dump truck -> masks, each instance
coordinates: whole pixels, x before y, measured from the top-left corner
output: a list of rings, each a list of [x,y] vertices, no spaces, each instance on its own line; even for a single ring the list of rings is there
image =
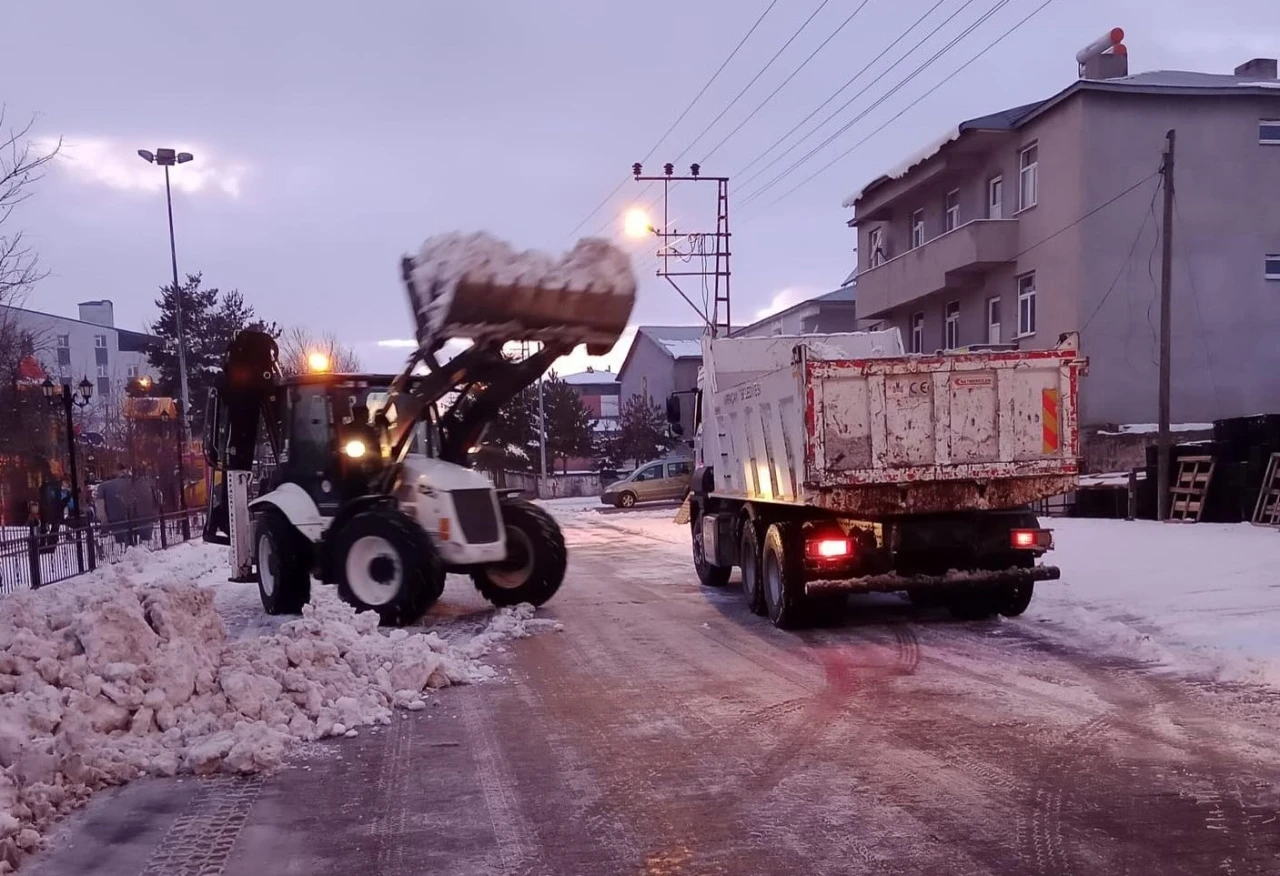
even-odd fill
[[[1077,417],[1078,377],[1087,367],[1073,333],[1048,350],[970,350],[907,356],[897,330],[880,332],[761,338],[704,337],[702,375],[692,411],[696,465],[686,513],[691,528],[694,566],[702,585],[723,588],[737,566],[748,607],[783,628],[809,623],[850,593],[905,592],[914,601],[944,604],[963,619],[1019,615],[1028,607],[1036,583],[1060,578],[1058,568],[1038,562],[1052,547],[1052,531],[1041,527],[1032,504],[1074,490],[1080,473]],[[666,400],[674,431],[684,432],[678,395]]]
[[[519,252],[487,234],[449,234],[428,239],[416,253],[404,257],[400,269],[415,323],[417,346],[396,374],[338,374],[324,370],[284,376],[275,339],[260,330],[241,331],[233,342],[206,411],[205,454],[217,482],[203,539],[231,546],[232,580],[257,582],[263,608],[271,614],[298,613],[310,599],[312,579],[336,585],[340,597],[360,610],[375,611],[385,625],[415,623],[442,596],[447,572],[469,574],[481,594],[494,605],[543,604],[559,590],[567,569],[566,543],[556,521],[543,509],[503,490],[468,465],[469,456],[500,407],[532,383],[558,358],[582,343],[592,353],[606,353],[619,338],[634,305],[636,286],[628,255],[604,241],[586,238],[560,259],[538,252]],[[538,341],[538,350],[522,360],[508,357],[507,344]],[[446,341],[467,338],[472,344],[450,359],[440,355]]]

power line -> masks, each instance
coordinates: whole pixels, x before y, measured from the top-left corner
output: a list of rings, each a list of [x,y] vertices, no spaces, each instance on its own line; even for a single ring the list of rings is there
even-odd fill
[[[694,139],[676,158],[677,162],[693,148],[725,115],[778,59],[831,0],[822,0],[802,23],[760,69],[720,112]]]
[[[823,42],[808,55],[802,63],[798,66],[761,102],[741,121],[713,147],[707,152],[702,160],[704,164],[731,138],[754,117],[797,75],[841,32],[845,29],[871,0],[863,0],[843,22],[826,37]]]
[[[1200,335],[1206,358],[1206,362],[1215,396],[1219,400],[1218,409],[1221,413],[1223,396],[1217,380],[1213,367],[1211,350],[1207,340],[1207,330],[1201,310],[1200,299],[1187,249],[1184,244],[1181,250],[1186,269],[1193,300],[1200,329]],[[1183,231],[1184,225],[1178,205],[1176,190],[1173,199],[1176,218],[1180,236]]]
[[[750,162],[731,175],[737,177],[743,175],[819,112],[847,89],[917,27],[947,0],[936,0],[933,6],[929,9],[874,58],[804,118]],[[813,130],[800,139],[803,140],[812,135]],[[749,182],[760,174],[758,173],[746,180]]]
[[[958,44],[1010,2],[1010,0],[996,0],[995,4],[937,51],[867,107],[782,172],[747,196],[741,206],[745,207],[813,158],[818,153],[891,97]],[[944,23],[924,38],[842,107],[846,107],[873,86],[948,22]],[[961,11],[973,1],[967,0]]]
[[[864,144],[970,66],[1009,36],[1054,2],[1056,0],[1044,0],[1041,4],[1012,26],[946,77],[930,88],[869,134],[829,162],[813,174],[772,202],[771,206],[791,195]]]
[[[778,0],[771,1],[721,64],[675,120],[644,156],[640,163],[647,162],[702,97],[723,71],[777,3]],[[568,236],[571,237],[606,205],[632,177],[627,176],[590,212],[575,226]]]
[[[1145,210],[1143,220],[1129,249],[1128,254],[1112,282],[1089,317],[1081,326],[1082,335],[1101,310],[1112,293],[1118,285],[1120,279],[1130,265],[1139,243],[1145,232],[1150,217]],[[1153,190],[1151,204],[1152,210],[1160,187],[1156,186]],[[1137,185],[1140,185],[1150,180],[1150,175]]]

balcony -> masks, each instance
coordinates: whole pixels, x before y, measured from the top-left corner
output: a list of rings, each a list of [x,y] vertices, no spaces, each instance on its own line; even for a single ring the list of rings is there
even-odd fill
[[[1017,255],[1018,219],[974,220],[859,274],[857,278],[859,318],[876,318],[899,306],[940,291],[962,288],[975,277],[999,265],[1013,261]]]

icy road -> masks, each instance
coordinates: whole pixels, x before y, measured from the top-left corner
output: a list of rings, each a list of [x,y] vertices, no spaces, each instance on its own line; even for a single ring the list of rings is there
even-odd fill
[[[1220,615],[1232,639],[1276,644],[1277,584],[1239,571],[1260,531],[1236,528],[1230,568],[1201,583],[1162,579],[1132,588],[1137,605],[1194,606],[1155,622],[1122,615],[1124,581],[1100,587],[1096,599],[1065,565],[1063,587],[1018,621],[963,624],[890,598],[856,603],[839,623],[798,634],[782,633],[746,611],[736,591],[708,592],[698,588],[689,563],[687,530],[667,523],[672,509],[599,514],[580,503],[558,508],[572,546],[571,578],[542,615],[563,621],[564,633],[526,638],[491,660],[503,676],[491,683],[443,690],[422,712],[397,714],[390,726],[306,747],[275,775],[245,780],[146,780],[98,796],[63,826],[21,872],[35,874],[290,876],[532,874],[1061,874],[1280,874],[1280,693],[1265,684],[1275,664],[1215,651],[1196,616]],[[463,579],[453,580],[431,622],[480,625],[488,613]],[[1169,530],[1134,526],[1126,537],[1168,538]],[[1085,535],[1093,553],[1100,551],[1102,529]]]

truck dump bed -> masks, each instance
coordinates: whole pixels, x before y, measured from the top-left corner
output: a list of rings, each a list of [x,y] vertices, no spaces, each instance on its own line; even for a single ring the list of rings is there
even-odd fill
[[[845,358],[837,345],[819,337],[794,344],[791,364],[761,375],[739,363],[770,357],[753,355],[751,345],[778,339],[709,339],[705,357],[711,376],[713,424],[704,425],[704,435],[720,446],[707,445],[705,459],[715,467],[716,495],[732,498],[808,505],[868,518],[1015,507],[1073,490],[1078,479],[1077,376],[1085,362],[1077,357],[1074,336],[1054,350]]]

